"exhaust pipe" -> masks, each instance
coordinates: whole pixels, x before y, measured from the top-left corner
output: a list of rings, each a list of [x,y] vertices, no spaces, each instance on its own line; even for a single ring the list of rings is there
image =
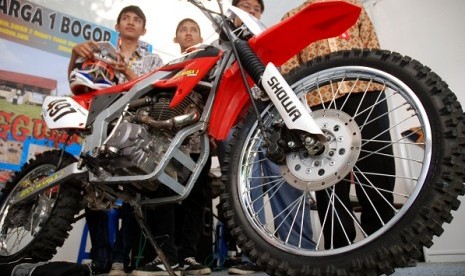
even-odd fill
[[[175,130],[175,128],[188,124],[196,123],[200,118],[200,114],[195,107],[191,106],[190,111],[187,113],[182,115],[176,116],[170,119],[164,120],[158,120],[148,115],[140,113],[136,116],[136,120],[141,123],[145,124],[153,128],[169,130]]]

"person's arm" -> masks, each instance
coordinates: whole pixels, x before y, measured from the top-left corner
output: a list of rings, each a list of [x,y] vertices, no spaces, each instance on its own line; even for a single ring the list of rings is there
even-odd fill
[[[125,77],[128,81],[134,80],[134,79],[138,78],[138,75],[135,73],[125,64],[124,68],[121,70],[119,70]]]
[[[144,62],[145,67],[143,71],[139,72],[139,74],[137,74],[129,68],[127,64],[123,63],[124,64],[119,66],[117,65],[116,64],[122,64],[120,63],[115,63],[114,68],[122,73],[125,77],[127,81],[130,81],[150,72],[163,65],[163,62],[159,55],[154,53],[146,56],[144,58],[149,60]]]
[[[131,64],[126,63],[123,55],[119,52],[118,53],[118,60],[116,61],[107,61],[106,63],[116,71],[124,75],[125,79],[125,81],[130,81],[140,77],[130,68]]]
[[[74,69],[76,61],[79,57],[82,57],[86,59],[93,59],[94,57],[94,53],[93,49],[98,48],[98,44],[94,41],[88,41],[83,43],[75,45],[72,49],[72,52],[68,67],[68,79],[72,70]]]
[[[70,58],[68,66],[68,81],[70,76],[70,75],[75,66],[76,61],[78,57],[73,51],[71,57],[72,58]]]
[[[358,21],[358,25],[360,37],[361,41],[362,39],[363,47],[366,48],[380,48],[380,45],[376,34],[375,29],[366,11],[362,5],[362,10]]]

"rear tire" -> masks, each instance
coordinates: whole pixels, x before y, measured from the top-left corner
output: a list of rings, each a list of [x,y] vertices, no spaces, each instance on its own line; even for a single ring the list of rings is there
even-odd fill
[[[226,190],[222,197],[223,205],[229,228],[244,252],[270,275],[357,275],[392,274],[395,267],[405,266],[411,258],[419,258],[423,246],[430,247],[434,235],[438,236],[443,232],[442,223],[452,221],[451,211],[457,209],[460,204],[457,195],[463,195],[465,133],[463,111],[456,97],[442,80],[428,68],[416,61],[398,54],[380,50],[354,50],[334,53],[314,60],[291,72],[286,78],[298,96],[344,80],[349,86],[362,80],[381,83],[383,97],[389,100],[389,112],[378,117],[387,116],[390,120],[390,133],[393,139],[386,144],[393,149],[393,156],[383,153],[381,147],[377,150],[367,149],[366,145],[374,142],[381,144],[385,142],[375,137],[365,137],[362,128],[378,118],[360,108],[352,113],[344,108],[343,103],[329,100],[324,105],[314,109],[313,116],[320,127],[325,128],[335,122],[357,121],[358,128],[346,122],[348,136],[340,136],[332,127],[325,132],[338,148],[339,142],[361,133],[361,150],[355,165],[350,159],[353,186],[361,191],[374,191],[383,195],[382,200],[389,203],[388,197],[393,197],[395,202],[387,204],[395,214],[386,218],[376,215],[370,219],[380,222],[380,228],[373,231],[367,230],[357,213],[350,224],[344,223],[344,229],[353,228],[357,230],[357,237],[351,241],[349,230],[343,232],[348,244],[335,246],[332,235],[328,240],[331,244],[324,244],[321,218],[335,210],[333,222],[357,209],[360,203],[352,199],[346,210],[329,208],[343,201],[333,190],[349,178],[347,174],[338,175],[339,170],[325,178],[313,174],[316,168],[323,176],[330,168],[330,162],[324,160],[335,160],[333,164],[339,164],[328,150],[315,165],[315,159],[302,157],[296,152],[297,161],[289,168],[292,152],[288,155],[286,171],[287,176],[279,175],[260,177],[260,186],[253,184],[257,177],[252,174],[254,164],[264,156],[257,157],[262,148],[263,135],[258,127],[255,115],[251,112],[236,129],[230,143],[232,149],[228,158],[230,162],[222,174],[228,176]],[[381,159],[394,159],[396,163],[396,172],[386,176],[395,180],[395,191],[378,188],[376,182],[370,180],[372,176],[385,174],[381,172],[362,170],[361,161],[371,155],[379,155]],[[295,179],[294,190],[300,191],[300,196],[278,214],[272,211],[274,207],[271,203],[290,179]],[[292,243],[290,237],[309,215],[311,219],[313,248],[303,246],[305,229],[300,229],[298,242]],[[280,120],[279,114],[271,104],[262,113],[262,119],[268,127]],[[294,174],[307,164],[308,180],[300,181],[298,177],[289,177],[289,171]],[[328,205],[319,203],[315,194],[325,192],[334,200]],[[282,216],[293,229],[284,236],[278,229],[286,224],[274,219]],[[359,94],[360,106],[368,97],[362,97],[359,92],[345,97],[349,98]],[[355,120],[341,120],[344,114],[351,116]],[[424,139],[413,139],[412,131]],[[330,186],[325,190],[319,190],[318,185]],[[376,209],[379,205],[374,201],[370,204]],[[375,106],[380,103],[376,101],[368,106]],[[262,194],[257,197],[257,190]]]
[[[18,184],[28,177],[31,182],[49,175],[57,171],[57,163],[60,159],[61,151],[55,150],[39,154],[23,166],[3,188],[0,200],[0,239],[1,243],[0,254],[0,262],[3,263],[15,261],[26,258],[30,258],[34,261],[46,261],[51,259],[56,252],[56,248],[62,246],[70,231],[75,217],[81,209],[81,194],[78,180],[73,180],[52,188],[38,195],[29,202],[11,205],[10,200],[17,194],[23,190]],[[65,153],[62,162],[62,168],[76,161],[72,155]]]

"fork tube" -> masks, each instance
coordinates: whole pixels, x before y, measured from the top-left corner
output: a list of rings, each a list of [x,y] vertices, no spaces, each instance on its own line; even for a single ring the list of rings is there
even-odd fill
[[[268,141],[268,135],[266,135],[266,128],[260,115],[260,112],[256,104],[250,87],[248,83],[246,75],[244,69],[249,73],[255,83],[261,87],[260,81],[263,74],[265,70],[265,66],[255,53],[251,49],[247,42],[239,39],[235,39],[232,47],[236,57],[238,57],[237,60],[240,69],[241,77],[249,95],[250,100],[258,121],[258,125],[266,141]],[[243,62],[245,65],[244,67]]]

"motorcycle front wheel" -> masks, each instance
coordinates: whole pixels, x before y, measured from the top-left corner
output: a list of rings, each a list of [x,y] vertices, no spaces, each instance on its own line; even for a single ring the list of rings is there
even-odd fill
[[[297,139],[284,136],[276,143],[287,149],[284,165],[277,165],[267,158],[264,135],[258,126],[256,116],[252,112],[238,125],[230,142],[229,164],[224,172],[227,176],[226,192],[222,195],[223,206],[228,224],[241,249],[270,275],[376,275],[393,273],[395,267],[405,266],[410,259],[420,257],[423,246],[431,247],[433,236],[442,234],[442,223],[452,221],[451,211],[459,207],[458,195],[464,195],[463,174],[465,170],[463,152],[465,140],[463,111],[456,97],[442,80],[428,68],[416,61],[398,54],[380,50],[354,50],[334,53],[311,61],[285,76],[293,91],[312,108],[311,114],[324,133],[327,142],[324,150],[315,155],[309,154]],[[269,104],[261,114],[265,127],[274,129],[283,123],[275,107]]]
[[[38,154],[21,168],[5,186],[2,190],[0,201],[0,262],[4,263],[16,261],[22,259],[31,259],[35,261],[46,261],[51,259],[56,252],[57,247],[62,246],[70,231],[76,214],[81,210],[81,195],[78,182],[73,180],[45,191],[24,203],[12,204],[11,200],[17,195],[29,187],[26,183],[33,183],[57,171],[58,161],[62,159],[61,166],[67,166],[77,160],[71,155],[65,152],[61,159],[61,151],[55,150]]]

